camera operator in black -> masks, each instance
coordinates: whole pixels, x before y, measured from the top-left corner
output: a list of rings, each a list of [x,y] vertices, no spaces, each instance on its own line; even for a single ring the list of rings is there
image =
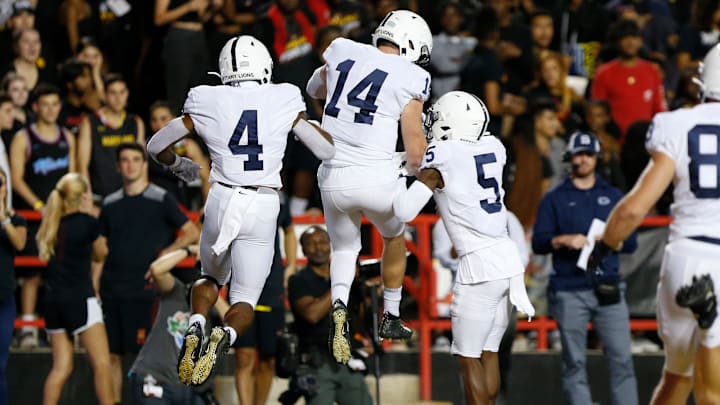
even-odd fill
[[[330,272],[329,260],[330,256],[330,243],[328,234],[322,227],[312,226],[301,235],[300,243],[309,265],[289,279],[288,292],[291,307],[295,321],[294,326],[299,338],[299,345],[301,356],[300,367],[305,375],[311,374],[316,382],[309,390],[302,386],[300,390],[308,405],[337,403],[341,405],[346,404],[373,404],[362,373],[351,370],[348,365],[338,364],[332,360],[327,350],[329,313],[331,305]],[[291,382],[291,388],[299,384]]]

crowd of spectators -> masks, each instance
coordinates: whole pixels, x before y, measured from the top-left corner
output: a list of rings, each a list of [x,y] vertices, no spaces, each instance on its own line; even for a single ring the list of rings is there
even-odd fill
[[[696,105],[698,88],[692,79],[704,54],[720,40],[720,0],[468,0],[114,0],[0,0],[0,161],[5,213],[17,209],[45,211],[45,204],[58,179],[73,170],[87,176],[97,205],[123,187],[123,178],[117,169],[116,148],[127,142],[143,143],[178,113],[189,88],[201,84],[220,84],[212,74],[220,48],[229,38],[241,34],[252,34],[265,42],[274,59],[274,82],[291,82],[302,89],[315,68],[323,64],[322,52],[334,38],[344,36],[369,44],[372,30],[390,9],[409,8],[422,14],[433,29],[435,45],[430,66],[433,98],[456,88],[475,94],[485,102],[491,115],[490,130],[506,144],[509,157],[505,180],[508,209],[514,212],[527,233],[531,231],[542,195],[563,180],[567,171],[561,160],[567,137],[578,128],[595,133],[604,149],[597,171],[613,186],[625,191],[634,183],[648,159],[643,146],[646,128],[655,112]],[[300,143],[290,137],[283,172],[286,200],[292,216],[322,212],[315,172],[320,162]],[[190,210],[200,209],[208,189],[207,149],[197,137],[176,144],[176,152],[203,163],[202,182],[186,185],[160,166],[149,161],[149,179]],[[17,268],[20,283],[18,313],[26,321],[37,319],[41,269]],[[37,329],[26,325],[17,338],[20,346],[30,348],[38,344]],[[20,255],[36,255],[35,233],[39,224],[30,220],[26,245]],[[305,96],[309,118],[321,119],[323,105]],[[184,225],[179,214],[174,227]],[[666,202],[656,212],[667,212]]]

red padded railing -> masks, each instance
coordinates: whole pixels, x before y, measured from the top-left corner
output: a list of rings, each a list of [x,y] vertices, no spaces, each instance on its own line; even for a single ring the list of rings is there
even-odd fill
[[[419,332],[419,356],[420,396],[423,401],[431,400],[432,380],[431,357],[431,335],[433,330],[450,330],[451,324],[450,319],[440,317],[437,309],[439,301],[436,292],[437,286],[432,263],[431,234],[433,225],[439,218],[434,215],[420,215],[408,224],[416,229],[417,241],[407,242],[408,250],[415,254],[419,263],[419,277],[417,281],[407,276],[404,281],[404,289],[416,299],[418,307],[418,319],[408,321],[409,325]],[[540,316],[530,322],[519,320],[517,326],[518,331],[537,331],[537,350],[544,351],[548,349],[548,333],[558,328],[556,322],[548,317]],[[363,258],[377,258],[382,256],[383,240],[376,228],[372,227],[368,252]],[[653,319],[630,319],[630,329],[636,331],[657,330],[657,322]],[[672,218],[663,216],[646,217],[641,226],[651,227],[666,226],[672,222]],[[39,267],[47,265],[35,257],[20,256],[16,258],[15,265],[19,267]],[[324,224],[324,218],[320,216],[293,217],[294,224]],[[29,326],[44,327],[44,320],[23,321],[16,319],[15,327]],[[20,213],[29,221],[41,221],[41,214],[36,211],[21,211]],[[187,258],[177,267],[191,267],[195,265],[195,258]],[[191,219],[197,220],[200,214],[196,212],[186,212]],[[371,223],[366,219],[362,219],[365,226]]]

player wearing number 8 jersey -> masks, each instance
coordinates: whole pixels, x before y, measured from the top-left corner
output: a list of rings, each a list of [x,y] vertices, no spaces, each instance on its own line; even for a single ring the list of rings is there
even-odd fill
[[[215,365],[217,355],[224,352],[252,323],[255,307],[271,267],[279,206],[278,190],[281,186],[280,173],[288,132],[292,130],[319,158],[328,159],[335,153],[332,141],[327,133],[305,120],[305,106],[299,89],[295,85],[271,83],[272,59],[263,44],[252,36],[241,36],[229,40],[221,51],[219,64],[222,86],[201,86],[191,89],[184,106],[184,115],[173,120],[153,137],[148,146],[149,153],[184,181],[197,179],[199,166],[187,158],[179,158],[172,150],[172,145],[193,130],[207,143],[212,163],[210,178],[211,187],[207,200],[200,244],[200,256],[202,264],[202,278],[193,285],[191,300],[192,313],[179,357],[178,370],[180,380],[187,384],[200,385],[208,379]],[[230,308],[225,316],[226,328],[213,328],[207,344],[203,344],[206,315],[217,299],[219,288],[229,282]]]
[[[597,244],[587,267],[601,267],[608,252],[618,248],[622,242],[638,225],[670,184],[674,184],[673,222],[670,226],[669,242],[666,246],[657,291],[658,332],[663,340],[666,359],[663,374],[653,396],[652,404],[685,404],[691,389],[698,404],[718,403],[720,399],[720,323],[717,319],[716,301],[717,287],[720,283],[720,215],[720,140],[720,45],[715,45],[705,57],[700,76],[703,103],[692,108],[656,114],[646,137],[646,147],[651,156],[649,164],[631,192],[622,199],[610,215],[602,242]]]
[[[379,334],[381,338],[407,339],[413,332],[400,321],[399,306],[406,263],[403,233],[405,224],[394,217],[392,210],[392,199],[397,189],[398,168],[393,162],[399,122],[410,171],[417,169],[426,145],[422,128],[422,107],[429,94],[430,78],[428,73],[417,65],[428,63],[432,47],[432,35],[425,21],[414,12],[401,10],[390,12],[373,33],[373,47],[342,38],[333,41],[323,54],[326,64],[314,72],[306,88],[311,96],[326,100],[322,126],[333,138],[337,152],[332,159],[324,159],[317,173],[332,250],[331,275],[331,290],[332,302],[329,347],[337,362],[346,363],[350,357],[346,302],[355,273],[355,263],[361,247],[360,222],[363,214],[376,226],[385,240],[382,259],[385,311]]]
[[[530,316],[534,316],[534,309],[528,299],[523,281],[524,268],[517,247],[508,236],[507,223],[507,212],[503,202],[502,174],[506,159],[505,149],[501,142],[487,131],[489,116],[487,108],[477,97],[465,92],[455,91],[444,94],[428,111],[425,124],[434,141],[428,146],[417,180],[405,191],[396,195],[393,204],[396,215],[405,222],[414,218],[433,194],[441,216],[459,259],[451,309],[453,338],[452,353],[459,356],[466,396],[467,404],[492,404],[499,389],[500,376],[497,354],[501,340],[509,321],[511,303]]]

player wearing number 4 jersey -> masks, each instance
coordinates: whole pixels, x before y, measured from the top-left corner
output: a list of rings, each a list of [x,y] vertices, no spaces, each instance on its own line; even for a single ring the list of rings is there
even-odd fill
[[[396,215],[405,222],[413,219],[433,194],[441,216],[459,258],[451,312],[453,338],[452,353],[459,356],[467,404],[492,404],[501,386],[497,354],[501,340],[509,321],[511,303],[532,317],[534,309],[527,296],[523,280],[524,269],[516,246],[508,236],[507,225],[507,212],[503,202],[502,174],[506,159],[505,149],[499,140],[486,131],[489,121],[489,111],[478,98],[465,92],[453,91],[441,96],[426,114],[427,134],[435,140],[428,146],[417,180],[405,191],[396,195],[393,205]]]
[[[323,54],[326,64],[316,70],[307,85],[307,92],[314,97],[326,100],[322,126],[333,138],[337,152],[333,159],[324,159],[317,173],[333,257],[330,270],[332,302],[329,345],[336,362],[346,363],[350,358],[346,303],[355,273],[355,263],[361,247],[360,222],[363,214],[377,227],[384,239],[384,249],[382,259],[385,311],[379,333],[381,338],[407,339],[413,332],[400,321],[399,306],[406,263],[405,253],[404,224],[392,214],[392,199],[397,189],[398,168],[393,162],[399,120],[410,171],[418,168],[425,145],[422,123],[422,107],[429,94],[430,75],[416,64],[428,63],[432,47],[432,35],[425,21],[414,12],[400,10],[389,13],[373,33],[373,47],[342,38],[333,41]]]
[[[327,133],[305,120],[305,106],[299,89],[293,85],[271,83],[272,59],[262,43],[249,35],[230,39],[220,53],[219,64],[222,86],[201,86],[191,89],[184,106],[184,115],[175,119],[157,133],[148,144],[148,151],[157,160],[171,169],[182,180],[191,181],[197,178],[199,166],[188,158],[180,158],[172,152],[172,145],[193,130],[207,143],[212,163],[210,178],[211,186],[206,205],[200,248],[203,277],[193,285],[191,300],[192,313],[178,362],[178,371],[181,382],[198,386],[206,381],[214,368],[217,355],[223,353],[252,323],[255,307],[271,267],[279,206],[277,190],[281,187],[280,173],[288,132],[292,130],[320,159],[329,159],[335,154],[332,141]],[[219,288],[229,282],[230,308],[225,316],[226,327],[213,329],[205,345],[204,332],[207,313],[217,299]]]
[[[646,147],[651,155],[651,160],[635,186],[618,204],[611,214],[601,243],[597,243],[588,264],[588,270],[601,266],[608,252],[619,247],[624,239],[637,227],[671,182],[674,186],[673,222],[670,226],[669,242],[666,246],[657,291],[657,304],[658,331],[664,343],[665,359],[664,372],[653,396],[652,404],[685,404],[692,389],[697,404],[716,404],[720,402],[720,323],[717,319],[716,286],[720,286],[720,89],[720,45],[716,45],[708,53],[701,68],[700,84],[703,103],[692,108],[657,114],[647,134]]]

